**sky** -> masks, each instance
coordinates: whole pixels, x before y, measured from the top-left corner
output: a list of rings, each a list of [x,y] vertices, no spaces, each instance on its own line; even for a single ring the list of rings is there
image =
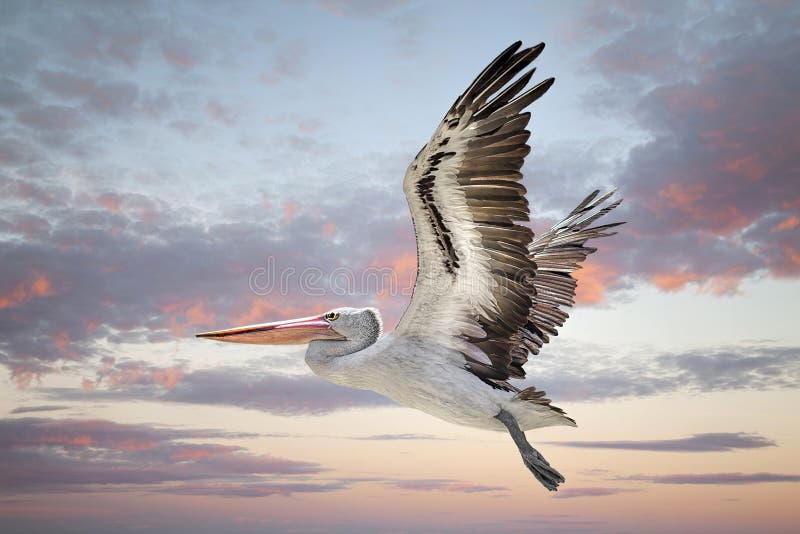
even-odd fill
[[[0,9],[0,527],[3,532],[275,532],[408,533],[427,532],[793,532],[800,523],[800,433],[795,408],[800,400],[800,106],[800,5],[795,2],[425,2],[412,0],[260,2],[1,2]],[[532,151],[523,167],[535,232],[544,231],[593,190],[617,187],[625,200],[615,217],[626,222],[579,271],[578,302],[561,334],[526,364],[527,379],[579,422],[577,427],[529,431],[528,438],[567,479],[558,493],[549,493],[526,471],[508,435],[448,424],[373,394],[332,385],[312,375],[303,362],[303,347],[227,346],[193,338],[200,331],[308,315],[340,306],[377,306],[391,330],[409,301],[416,263],[413,228],[400,185],[405,169],[457,96],[492,58],[515,40],[546,43],[534,79],[557,78],[547,95],[532,105]]]

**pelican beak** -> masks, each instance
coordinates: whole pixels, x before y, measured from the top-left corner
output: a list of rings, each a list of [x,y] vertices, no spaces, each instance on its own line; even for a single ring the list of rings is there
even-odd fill
[[[320,316],[245,326],[230,329],[196,334],[196,337],[228,342],[255,344],[286,345],[305,344],[318,339],[341,340],[346,339],[331,328],[330,323]]]

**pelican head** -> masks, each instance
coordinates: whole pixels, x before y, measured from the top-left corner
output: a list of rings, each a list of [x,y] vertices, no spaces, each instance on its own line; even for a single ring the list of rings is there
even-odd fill
[[[282,345],[306,344],[317,340],[338,341],[371,339],[373,343],[381,335],[382,323],[378,310],[374,308],[357,308],[343,307],[331,310],[321,315],[282,321],[243,326],[229,329],[196,334],[196,337],[220,341],[251,344]]]

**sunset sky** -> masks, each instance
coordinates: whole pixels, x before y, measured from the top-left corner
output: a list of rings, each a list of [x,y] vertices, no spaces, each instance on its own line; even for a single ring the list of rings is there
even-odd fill
[[[260,2],[39,2],[0,0],[0,500],[1,532],[353,533],[796,532],[800,526],[800,105],[800,5],[796,2],[425,2],[412,0]],[[614,213],[626,223],[579,272],[578,304],[560,335],[526,365],[527,379],[579,422],[577,427],[529,431],[528,438],[567,479],[558,493],[548,493],[525,468],[508,435],[451,425],[373,394],[335,386],[313,376],[303,362],[304,347],[235,346],[196,340],[195,332],[319,313],[338,306],[377,306],[391,329],[408,303],[416,262],[413,228],[400,183],[407,166],[454,100],[496,54],[518,39],[529,45],[545,41],[534,80],[555,76],[556,84],[532,108],[532,151],[523,168],[535,232],[545,229],[594,189],[618,187],[626,202]]]

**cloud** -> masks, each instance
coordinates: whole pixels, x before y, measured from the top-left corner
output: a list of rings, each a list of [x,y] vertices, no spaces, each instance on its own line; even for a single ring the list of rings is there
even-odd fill
[[[157,368],[141,371],[138,364],[124,365],[122,372],[113,369],[100,370],[99,375],[107,374],[121,377],[109,383],[109,389],[95,389],[94,384],[83,391],[73,388],[42,388],[42,393],[53,399],[71,400],[128,399],[145,399],[153,401],[235,406],[286,416],[303,414],[318,415],[359,407],[377,407],[396,406],[389,399],[370,391],[352,389],[336,385],[312,375],[295,376],[266,373],[262,370],[245,367],[239,368],[227,367],[181,372],[180,379],[171,384],[165,382],[169,377],[164,371]],[[153,380],[154,373],[164,377],[162,381]]]
[[[261,81],[268,85],[273,85],[290,80],[302,79],[305,75],[308,67],[310,51],[309,43],[301,39],[294,39],[289,41],[273,44],[271,45],[272,51],[270,64],[267,70],[260,76]]]
[[[599,487],[588,487],[578,488],[568,487],[561,489],[554,494],[553,493],[553,498],[567,499],[586,497],[599,497],[641,491],[637,489],[623,488]]]
[[[0,420],[0,480],[3,488],[19,492],[93,491],[96,484],[119,484],[118,492],[144,485],[155,485],[155,491],[169,491],[176,486],[160,486],[177,482],[197,481],[201,486],[206,484],[230,487],[239,484],[260,484],[262,476],[277,477],[307,476],[319,473],[324,469],[317,464],[249,453],[241,447],[206,443],[185,443],[185,439],[238,438],[253,436],[249,434],[206,430],[186,430],[144,425],[130,425],[101,420],[19,418]]]
[[[223,432],[211,430],[189,430],[165,429],[144,425],[135,425],[121,424],[105,420],[58,419],[25,418],[0,419],[0,448],[5,449],[32,447],[43,444],[82,447],[90,446],[108,449],[135,451],[154,448],[161,444],[181,439],[214,438],[232,438],[253,437],[257,434]]]
[[[470,483],[456,480],[444,479],[409,479],[407,480],[397,480],[385,482],[386,484],[397,489],[409,491],[436,491],[466,493],[482,493],[491,492],[508,491],[510,488],[499,486],[490,486]]]
[[[319,216],[296,205],[286,219],[286,233],[265,232],[262,220],[205,224],[158,197],[112,190],[78,194],[66,188],[43,188],[17,180],[0,181],[0,186],[37,216],[20,219],[14,207],[8,207],[7,229],[13,233],[0,241],[4,262],[4,275],[0,290],[0,325],[5,333],[0,341],[5,363],[40,362],[39,375],[47,369],[40,367],[64,359],[75,361],[103,357],[107,344],[160,342],[216,327],[306,315],[340,305],[367,305],[375,303],[362,286],[332,293],[329,278],[317,277],[315,288],[308,289],[308,279],[300,276],[312,268],[326,275],[338,267],[337,244],[321,232]],[[374,258],[367,244],[400,223],[392,214],[375,218],[371,234],[360,238],[363,250],[354,249],[349,270],[359,282],[359,264],[365,267]],[[337,233],[347,240],[362,230],[354,225],[337,225]],[[252,286],[251,275],[259,268],[265,270],[256,281],[271,282],[270,287]],[[336,212],[352,209],[353,198],[331,209]],[[264,216],[260,201],[254,200],[260,214]],[[278,260],[265,267],[265,257]],[[16,235],[26,235],[29,239],[16,239]]]
[[[275,495],[288,496],[298,493],[325,493],[338,491],[349,488],[344,482],[316,483],[297,483],[285,482],[283,483],[251,483],[229,484],[182,484],[163,488],[159,492],[177,495],[212,496],[247,498],[254,498],[267,497]]]
[[[38,30],[43,41],[52,48],[51,55],[60,58],[62,62],[71,64],[83,62],[86,66],[102,65],[119,66],[129,68],[136,66],[142,54],[145,40],[154,29],[155,21],[144,12],[128,5],[121,4],[94,11],[63,9],[53,9],[34,17],[35,10],[29,8],[25,14],[32,26]],[[48,32],[40,31],[47,26]]]
[[[54,292],[51,281],[43,274],[32,273],[30,278],[19,283],[12,290],[5,294],[0,296],[0,309],[17,306],[33,298],[51,296]]]
[[[0,353],[0,361],[9,371],[11,379],[15,382],[18,389],[24,389],[34,382],[40,384],[43,376],[55,372],[53,367],[40,363],[34,360],[22,359],[15,359]]]
[[[620,478],[626,480],[642,481],[659,484],[706,485],[738,485],[781,482],[800,482],[800,475],[792,474],[768,473],[744,473],[735,472],[729,473],[685,474],[659,475],[637,475]]]
[[[161,45],[161,49],[164,59],[172,66],[180,70],[189,70],[196,66],[200,61],[198,45],[182,37],[171,36],[163,40]]]
[[[354,436],[347,439],[371,441],[395,441],[418,440],[443,440],[447,438],[444,438],[428,434],[379,434],[381,435],[359,436]]]
[[[741,390],[770,390],[796,388],[800,385],[800,347],[747,346],[725,347],[670,353],[662,353],[647,357],[640,354],[621,354],[593,346],[567,347],[561,345],[553,348],[552,359],[542,359],[537,362],[536,383],[524,382],[545,389],[552,398],[581,401],[634,397],[645,397],[678,391],[703,392]],[[585,354],[596,354],[588,361]]]
[[[38,131],[53,132],[63,132],[77,129],[85,125],[86,121],[82,114],[74,108],[70,107],[54,105],[45,105],[47,106],[27,108],[17,113],[16,118],[19,123]]]
[[[69,406],[53,405],[35,405],[31,406],[22,406],[14,408],[10,413],[15,414],[31,413],[49,411],[58,411],[62,410],[69,409]]]
[[[213,120],[222,123],[228,126],[232,126],[236,124],[236,119],[231,109],[216,101],[209,101],[206,106],[206,114]]]
[[[224,404],[265,411],[281,415],[314,414],[318,415],[355,407],[377,407],[394,405],[391,401],[371,391],[355,390],[335,385],[314,376],[306,375],[296,377],[262,373],[253,373],[249,370],[230,368],[218,368],[207,370],[198,370],[186,375],[183,381],[174,388],[166,392],[161,399],[167,401],[207,404]]]
[[[10,78],[4,77],[0,79],[0,108],[7,110],[16,110],[29,107],[33,105],[35,101],[23,85]]]
[[[800,230],[791,220],[800,202],[800,189],[792,178],[800,150],[794,130],[799,117],[792,102],[800,83],[793,58],[798,52],[792,21],[800,20],[800,9],[761,4],[737,4],[735,9],[682,2],[634,4],[617,2],[581,8],[566,31],[575,39],[573,52],[585,54],[583,73],[594,82],[582,97],[585,111],[615,127],[626,124],[612,139],[595,137],[544,145],[527,165],[526,172],[536,178],[537,198],[531,198],[533,212],[553,219],[574,206],[577,200],[565,197],[602,184],[617,185],[626,201],[614,215],[629,223],[613,238],[597,242],[603,258],[591,257],[586,265],[596,264],[605,277],[584,273],[588,286],[581,297],[585,305],[605,302],[604,292],[645,282],[667,292],[691,289],[715,295],[732,295],[740,291],[742,280],[749,277],[797,278],[800,273]]]
[[[85,379],[82,386],[85,391],[93,391],[103,382],[107,383],[110,390],[128,386],[154,385],[168,389],[172,388],[180,382],[184,376],[183,366],[163,367],[152,366],[140,361],[127,361],[117,362],[115,358],[106,356],[101,359],[102,366],[97,373],[96,381]]]
[[[574,278],[579,282],[576,290],[575,301],[578,305],[595,304],[599,304],[605,302],[606,291],[612,284],[622,273],[616,270],[616,267],[600,261],[598,257],[593,257],[574,273]]]
[[[302,493],[328,493],[347,489],[354,483],[377,483],[404,491],[435,491],[459,493],[482,493],[508,491],[506,487],[484,485],[449,479],[425,479],[391,480],[380,478],[351,478],[314,480],[326,470],[320,464],[251,453],[241,446],[199,442],[210,439],[238,439],[258,436],[254,434],[204,429],[182,429],[142,424],[122,424],[106,420],[26,418],[0,419],[0,482],[15,493],[42,492],[93,492],[100,485],[113,485],[116,492],[128,491],[237,498],[249,498]],[[405,436],[397,439],[429,439],[428,436]],[[388,439],[385,435],[374,439]]]
[[[46,208],[63,207],[71,200],[72,192],[69,188],[59,185],[51,184],[45,187],[30,181],[0,177],[0,184],[6,199],[13,199],[30,206],[41,206]],[[26,146],[25,151],[35,151],[26,145],[22,145],[17,139],[7,138],[3,142],[8,144],[9,153],[13,151],[18,157],[21,151],[19,147]],[[31,155],[32,159],[39,161],[41,154],[37,152]],[[9,161],[5,163],[12,165],[19,162]]]
[[[106,81],[101,82],[65,71],[40,70],[37,75],[40,85],[52,93],[68,100],[76,100],[84,105],[84,109],[101,114],[120,115],[132,112],[139,97],[139,87],[130,82]]]
[[[787,222],[782,233],[769,232],[792,217],[794,203],[800,202],[800,190],[792,177],[800,152],[797,136],[791,134],[799,118],[792,103],[800,82],[793,59],[800,50],[789,20],[798,20],[797,5],[788,12],[773,5],[753,4],[730,10],[719,7],[708,10],[689,4],[674,3],[667,13],[657,14],[658,3],[641,10],[620,3],[609,7],[615,17],[590,9],[586,18],[602,26],[610,40],[589,57],[586,64],[621,97],[611,102],[601,90],[585,97],[589,108],[627,114],[648,140],[632,148],[614,179],[626,196],[628,226],[621,232],[619,246],[628,253],[613,257],[618,271],[647,281],[668,292],[691,286],[716,295],[736,293],[743,278],[762,271],[779,278],[800,276],[800,231]]]
[[[695,434],[689,437],[676,439],[625,441],[557,441],[548,443],[556,445],[579,448],[592,448],[630,450],[672,452],[720,452],[736,450],[777,446],[774,441],[756,434],[738,432],[736,433],[711,433]]]

